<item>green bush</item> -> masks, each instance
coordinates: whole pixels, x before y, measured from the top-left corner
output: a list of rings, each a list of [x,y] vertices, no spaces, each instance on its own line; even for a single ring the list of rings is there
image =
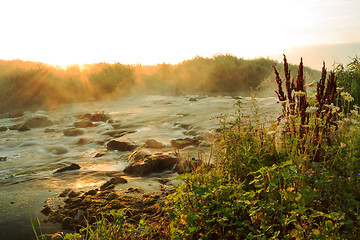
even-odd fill
[[[282,84],[280,80],[278,94],[283,106],[282,122],[279,126],[277,121],[261,123],[254,104],[252,117],[241,113],[241,103],[237,112],[229,118],[223,116],[221,132],[218,137],[215,166],[210,170],[182,176],[184,183],[169,200],[167,210],[171,219],[170,231],[174,239],[358,239],[360,234],[359,222],[360,192],[358,185],[360,178],[360,132],[358,119],[343,121],[329,117],[335,114],[331,105],[331,91],[326,87],[324,78],[318,83],[317,102],[312,108],[303,100],[307,95],[300,63],[297,80],[294,86],[289,85],[287,95],[281,90]],[[331,72],[328,85],[332,90],[336,81]],[[321,111],[307,111],[313,108]]]
[[[352,58],[351,62],[344,67],[344,65],[343,64],[339,64],[335,70],[335,72],[337,76],[338,82],[338,86],[344,89],[344,91],[349,93],[354,99],[354,104],[360,105],[360,58],[356,56],[356,57]]]

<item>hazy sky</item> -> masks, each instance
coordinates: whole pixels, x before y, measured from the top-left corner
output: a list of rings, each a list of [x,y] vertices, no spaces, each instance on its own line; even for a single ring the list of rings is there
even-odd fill
[[[313,45],[353,43],[360,43],[360,0],[231,0],[206,1],[194,0],[166,0],[162,1],[150,0],[101,0],[96,1],[88,0],[3,0],[0,4],[0,59],[20,59],[61,65],[78,63],[117,62],[128,64],[138,64],[177,63],[197,56],[210,57],[218,53],[229,53],[238,57],[251,58],[259,56],[270,56],[281,53],[286,53],[290,48]]]

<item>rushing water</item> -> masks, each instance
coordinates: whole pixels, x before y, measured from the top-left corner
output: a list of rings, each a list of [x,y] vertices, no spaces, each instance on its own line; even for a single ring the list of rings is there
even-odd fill
[[[96,188],[109,179],[109,173],[121,171],[128,165],[127,159],[130,152],[106,151],[106,142],[115,139],[133,143],[142,147],[147,139],[154,139],[169,146],[165,151],[174,152],[170,145],[170,140],[195,136],[205,136],[219,127],[218,116],[225,113],[233,113],[235,109],[234,104],[237,100],[230,97],[182,96],[170,96],[150,95],[148,96],[135,96],[112,101],[91,102],[66,105],[49,111],[25,112],[24,116],[19,118],[0,118],[0,126],[8,127],[25,121],[33,116],[42,115],[48,116],[54,123],[50,128],[55,130],[49,133],[45,133],[44,128],[33,128],[29,131],[21,132],[14,130],[8,130],[0,133],[0,157],[6,157],[6,160],[0,162],[0,239],[28,239],[33,237],[30,218],[41,220],[44,216],[40,212],[45,200],[54,205],[59,204],[54,199],[63,189],[70,188],[80,190]],[[78,120],[76,116],[86,113],[103,112],[111,117],[112,122],[96,122],[98,126],[83,129],[86,134],[79,136],[64,136],[63,130],[70,127]],[[276,116],[280,109],[275,98],[258,98],[257,103],[261,114]],[[132,180],[123,187],[140,186],[146,190],[151,191],[158,187],[151,178],[128,178]],[[71,163],[78,163],[82,169],[56,174],[52,174],[55,170]],[[59,229],[59,224],[42,224],[42,232],[53,232]],[[116,138],[106,135],[115,129],[129,132],[120,138]],[[242,98],[244,112],[250,112],[251,102],[250,98]],[[103,157],[94,158],[95,154],[101,152],[105,153]],[[192,151],[186,149],[182,152]]]

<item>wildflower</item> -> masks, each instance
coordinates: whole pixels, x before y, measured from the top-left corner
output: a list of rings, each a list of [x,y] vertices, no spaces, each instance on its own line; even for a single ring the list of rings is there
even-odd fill
[[[269,135],[271,135],[277,133],[274,131],[270,131],[266,133]]]
[[[296,96],[302,97],[305,96],[306,93],[301,91],[296,91],[294,92]]]
[[[355,99],[347,92],[341,92],[341,97],[343,97],[345,101],[351,102]]]
[[[336,89],[337,91],[341,91],[345,88],[341,87],[337,87]]]
[[[308,107],[306,110],[307,113],[314,113],[319,109],[316,107]]]
[[[346,144],[341,142],[340,143],[340,148],[342,148],[342,149],[346,147]]]
[[[359,115],[357,110],[351,110],[351,113],[356,116],[360,116]]]
[[[336,107],[332,109],[331,112],[332,113],[334,114],[339,112],[340,111],[340,107]]]
[[[360,173],[358,173],[358,176],[360,176]]]
[[[355,105],[353,106],[355,110],[358,110],[359,108],[359,106]]]
[[[360,124],[357,120],[353,119],[351,119],[351,123],[355,125],[359,125]]]
[[[329,105],[328,104],[324,104],[324,106],[332,109],[336,108],[337,107],[333,105],[333,103]]]

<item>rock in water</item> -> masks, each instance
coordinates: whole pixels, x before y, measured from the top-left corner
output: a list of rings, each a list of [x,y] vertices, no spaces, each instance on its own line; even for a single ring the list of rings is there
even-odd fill
[[[40,212],[47,216],[52,212],[51,208],[46,204],[46,206],[45,204]]]
[[[130,151],[134,150],[137,146],[129,144],[130,143],[115,141],[117,140],[113,140],[107,143],[107,149],[111,151],[115,150],[122,151]]]
[[[3,126],[1,127],[0,128],[0,132],[7,131],[8,129],[9,128]]]
[[[170,141],[171,144],[174,148],[181,149],[191,145],[197,145],[198,143],[199,142],[195,139],[187,138],[183,139],[179,139],[173,140]]]
[[[83,135],[84,133],[84,131],[80,129],[74,128],[71,128],[64,130],[63,134],[66,136],[76,136]]]
[[[30,128],[38,128],[51,126],[53,125],[53,121],[48,118],[49,117],[43,116],[35,116],[26,121],[24,125],[28,126]]]
[[[32,130],[25,124],[24,124],[17,129],[17,130],[21,132]]]
[[[54,133],[55,131],[55,129],[47,128],[44,130],[44,133]]]
[[[138,161],[131,164],[124,169],[124,172],[131,175],[139,176],[143,176],[147,175],[151,173],[161,172],[163,171],[172,169],[175,164],[177,163],[177,159],[174,157],[168,155],[162,154],[164,155],[157,155],[144,157],[144,158]]]
[[[74,123],[74,126],[77,128],[84,128],[91,127],[95,126],[90,119],[84,119],[80,121]]]
[[[102,191],[108,189],[109,186],[118,184],[122,183],[123,184],[129,182],[126,179],[118,176],[116,177],[114,177],[105,183],[101,186],[100,185],[100,190]]]
[[[77,170],[81,168],[80,167],[78,164],[74,164],[74,163],[69,166],[61,168],[55,171],[54,174],[57,173],[67,171],[73,170]]]
[[[150,140],[146,140],[144,147],[146,148],[161,149],[166,147],[166,145],[159,142],[154,139],[148,139]]]

